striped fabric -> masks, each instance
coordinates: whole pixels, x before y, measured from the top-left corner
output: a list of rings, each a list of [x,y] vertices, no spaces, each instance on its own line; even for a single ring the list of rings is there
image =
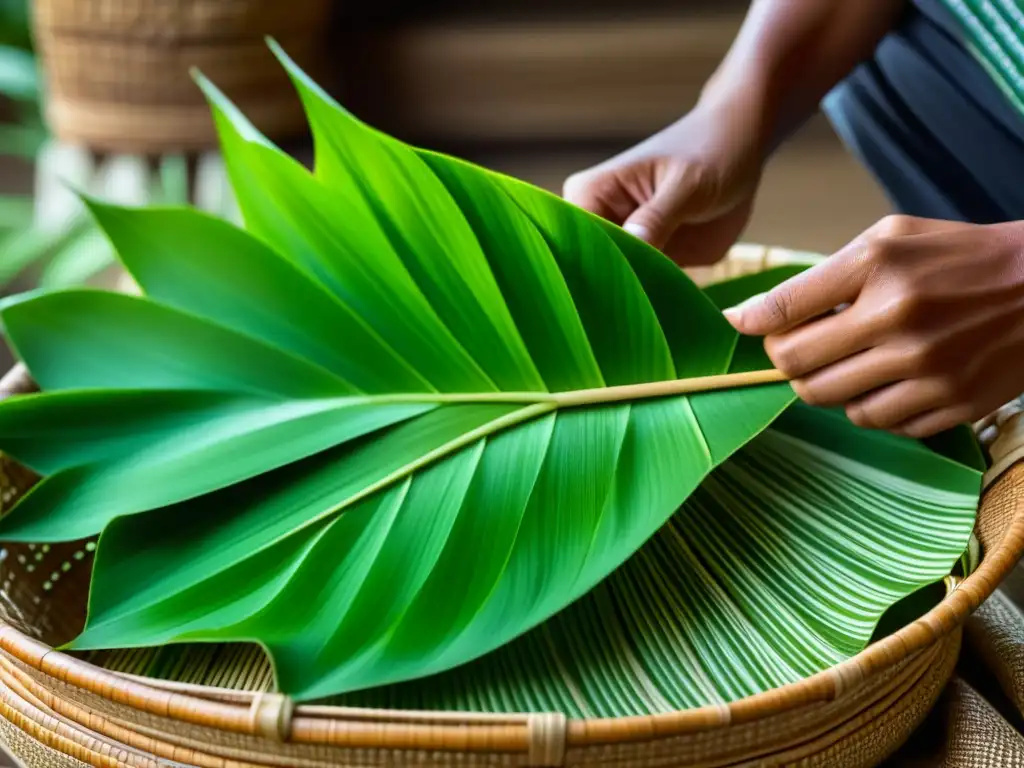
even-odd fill
[[[941,0],[942,4],[951,12],[962,28],[969,48],[1020,112],[1024,113],[1024,0]]]

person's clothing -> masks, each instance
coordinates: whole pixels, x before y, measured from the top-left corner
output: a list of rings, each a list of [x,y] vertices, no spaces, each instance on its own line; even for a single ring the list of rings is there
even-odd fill
[[[845,143],[880,182],[897,210],[913,216],[984,223],[1024,219],[1024,111],[1019,110],[970,48],[963,21],[949,11],[955,0],[916,0],[903,23],[880,44],[873,59],[861,65],[825,99],[822,106]],[[1020,566],[1006,584],[967,621],[959,670],[927,720],[908,744],[885,764],[886,768],[1024,768],[1024,567]]]
[[[972,52],[1018,110],[1024,115],[1024,4],[1019,0],[938,0],[958,25],[966,45]]]
[[[838,134],[884,188],[896,210],[914,216],[980,223],[1024,219],[1024,118],[969,49],[958,22],[945,7],[949,0],[916,0],[901,26],[881,42],[873,59],[861,65],[826,97],[822,105]]]

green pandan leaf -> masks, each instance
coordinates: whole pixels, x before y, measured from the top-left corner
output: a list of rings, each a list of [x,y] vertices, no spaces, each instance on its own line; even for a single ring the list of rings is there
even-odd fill
[[[950,572],[971,533],[979,474],[908,440],[862,432],[835,413],[790,408],[795,394],[725,321],[714,301],[658,252],[619,229],[525,183],[385,137],[344,111],[279,52],[303,98],[317,144],[313,175],[262,137],[212,84],[205,82],[246,229],[185,209],[126,210],[91,202],[93,214],[146,294],[143,298],[73,290],[11,301],[0,312],[12,342],[45,392],[0,404],[0,446],[48,475],[0,524],[1,538],[51,542],[101,531],[86,627],[72,648],[137,647],[189,641],[258,641],[272,653],[280,689],[301,699],[348,693],[439,675],[471,675],[554,627],[572,648],[600,648],[596,619],[627,595],[640,630],[628,635],[642,666],[672,670],[666,648],[687,649],[678,680],[662,680],[673,707],[733,698],[811,673],[863,647],[887,607]],[[570,659],[583,691],[596,691],[598,663],[590,649]],[[520,669],[550,660],[542,652]]]

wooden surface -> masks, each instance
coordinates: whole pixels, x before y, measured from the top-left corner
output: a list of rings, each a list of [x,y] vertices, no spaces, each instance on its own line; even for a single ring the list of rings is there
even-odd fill
[[[345,44],[337,65],[342,98],[351,109],[388,131],[416,140],[561,141],[632,139],[664,125],[690,106],[728,47],[742,20],[742,13],[725,6],[725,10],[700,13],[645,9],[628,13],[592,12],[567,18],[538,13],[510,18],[487,10],[411,24],[364,36]]]

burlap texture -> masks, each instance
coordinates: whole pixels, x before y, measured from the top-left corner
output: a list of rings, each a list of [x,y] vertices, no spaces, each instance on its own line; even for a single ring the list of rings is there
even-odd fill
[[[1024,567],[1018,566],[1011,577],[968,621],[965,627],[964,643],[957,675],[947,688],[932,714],[906,746],[886,764],[884,768],[1024,768]]]

